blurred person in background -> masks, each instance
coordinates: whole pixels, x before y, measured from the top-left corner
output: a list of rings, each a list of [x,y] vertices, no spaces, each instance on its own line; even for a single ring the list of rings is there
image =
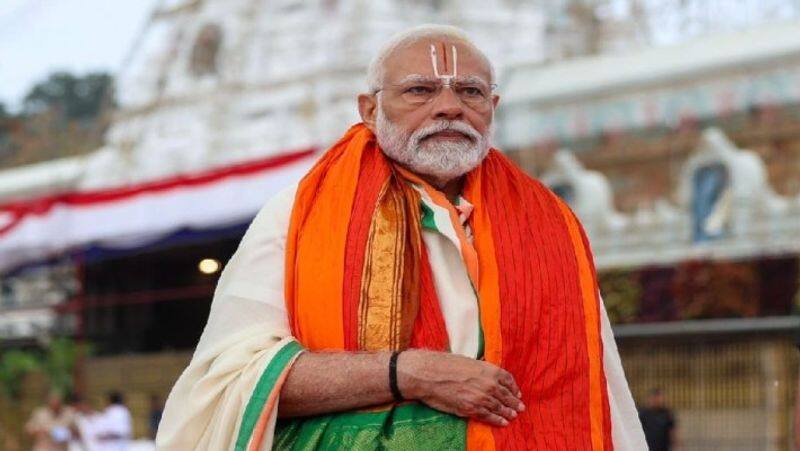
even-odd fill
[[[33,451],[67,451],[71,436],[71,428],[75,418],[75,411],[69,406],[64,404],[62,394],[53,390],[49,395],[47,405],[35,409],[25,427],[25,431],[33,437]]]
[[[664,394],[660,388],[654,388],[649,392],[645,407],[641,408],[639,412],[639,417],[643,427],[645,435],[650,451],[671,451],[677,449],[676,430],[676,423],[673,412],[666,406]]]
[[[127,451],[129,446],[132,435],[132,421],[130,413],[128,409],[125,405],[123,395],[117,391],[112,391],[107,395],[108,405],[101,415],[97,432],[97,451]]]
[[[447,26],[423,26],[395,35],[377,54],[368,68],[369,91],[357,97],[362,122],[350,128],[299,183],[270,200],[256,217],[218,282],[208,322],[193,358],[168,397],[156,442],[159,450],[314,449],[337,446],[366,450],[461,449],[607,449],[639,451],[647,447],[598,290],[587,241],[575,216],[557,196],[530,178],[491,145],[492,122],[499,97],[494,92],[495,73],[489,60],[460,29]]]
[[[78,394],[72,394],[70,403],[75,412],[74,420],[71,427],[72,435],[72,439],[69,447],[70,451],[94,451],[98,449],[97,436],[102,423],[102,417],[82,395]]]
[[[159,396],[155,394],[151,394],[150,399],[150,403],[148,419],[148,424],[150,432],[150,438],[155,439],[160,421],[163,413],[163,405]]]

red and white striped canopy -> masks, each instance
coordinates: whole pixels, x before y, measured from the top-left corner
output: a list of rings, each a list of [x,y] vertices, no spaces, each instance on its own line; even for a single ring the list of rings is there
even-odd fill
[[[317,155],[312,149],[221,168],[134,185],[102,190],[63,193],[4,204],[0,204],[0,273],[23,264],[44,259],[88,245],[135,247],[148,244],[183,228],[202,229],[242,223],[251,219],[270,197],[283,188],[298,181],[316,160]]]

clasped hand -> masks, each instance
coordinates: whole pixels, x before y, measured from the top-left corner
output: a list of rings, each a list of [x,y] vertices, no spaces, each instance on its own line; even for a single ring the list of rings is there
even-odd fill
[[[473,418],[495,426],[506,426],[526,408],[521,400],[521,392],[511,374],[503,369],[489,363],[454,354],[422,350],[407,350],[399,356],[397,365],[398,371],[398,386],[405,398],[418,400],[436,409],[459,416]]]

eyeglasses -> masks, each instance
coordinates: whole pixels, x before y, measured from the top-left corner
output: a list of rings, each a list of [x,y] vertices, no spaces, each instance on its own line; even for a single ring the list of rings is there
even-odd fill
[[[445,87],[449,87],[456,96],[463,104],[476,111],[481,112],[488,110],[491,106],[491,97],[496,85],[474,80],[452,81],[448,78],[446,82],[441,80],[415,80],[395,85],[389,85],[372,92],[376,94],[381,91],[387,91],[392,97],[399,98],[409,105],[418,107],[431,102],[439,96]]]

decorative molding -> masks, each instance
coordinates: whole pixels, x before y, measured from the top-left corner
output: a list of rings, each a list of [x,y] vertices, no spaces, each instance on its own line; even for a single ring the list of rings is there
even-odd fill
[[[630,215],[615,211],[608,180],[599,172],[586,170],[568,150],[559,151],[550,170],[543,174],[542,181],[550,187],[569,186],[573,191],[573,198],[567,200],[584,223],[591,240],[598,267],[607,269],[671,264],[692,259],[738,259],[800,253],[800,196],[793,199],[777,195],[768,182],[764,163],[754,152],[737,148],[719,129],[709,128],[704,131],[699,144],[683,167],[676,191],[677,204],[665,199],[658,199],[651,208],[642,207]],[[698,219],[694,217],[695,178],[700,170],[715,166],[729,174],[723,191],[708,207],[712,209],[702,220],[717,232],[698,237],[695,226]]]

